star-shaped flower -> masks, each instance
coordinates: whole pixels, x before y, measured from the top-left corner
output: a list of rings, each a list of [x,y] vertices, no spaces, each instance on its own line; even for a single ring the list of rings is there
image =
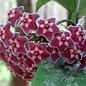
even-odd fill
[[[37,14],[31,14],[24,12],[22,16],[21,16],[17,25],[19,27],[21,27],[25,34],[28,35],[30,30],[35,30],[36,31],[37,30],[37,26],[36,21],[38,19],[39,15]]]
[[[31,73],[32,72],[36,71],[37,70],[37,66],[34,61],[34,59],[33,61],[31,57],[29,58],[30,57],[26,58],[25,58],[23,62],[24,62],[25,68],[27,71]]]
[[[71,36],[72,40],[80,45],[82,45],[82,44],[85,39],[85,35],[86,31],[80,26],[70,26],[69,28],[68,26],[68,30],[71,32]]]
[[[40,20],[39,23],[39,27],[37,31],[37,35],[40,36],[45,36],[45,37],[47,40],[51,40],[52,39],[54,34],[57,33],[59,33],[60,32],[58,28],[55,23],[55,18],[49,18],[51,19],[44,20]]]
[[[74,47],[66,49],[63,53],[62,56],[63,57],[67,58],[70,63],[75,62],[73,61],[80,60],[78,61],[82,60],[82,57],[83,53],[79,47],[78,45],[74,45]]]
[[[72,40],[71,41],[70,33],[68,32],[60,32],[62,33],[57,33],[55,34],[53,39],[50,44],[52,45],[50,46],[52,46],[59,49],[61,52],[70,47],[73,47],[74,44]]]
[[[15,63],[17,59],[16,60],[16,56],[13,55],[11,49],[10,51],[9,47],[4,46],[3,42],[1,45],[2,46],[1,50],[2,49],[0,52],[1,52],[0,55],[1,55],[1,59],[7,63],[11,62],[14,63]]]
[[[38,63],[39,65],[41,61],[49,57],[49,54],[46,50],[46,44],[35,44],[30,42],[29,44],[29,48],[28,57],[32,58],[38,66]]]
[[[9,70],[14,74],[19,76],[22,77],[23,77],[25,70],[22,69],[21,66],[19,66],[13,63],[9,62],[7,65]]]
[[[25,46],[25,44],[26,44],[28,40],[27,37],[23,37],[18,36],[14,37],[14,38],[9,40],[9,45],[10,43],[9,47],[15,55],[19,54],[20,53],[24,54],[28,51],[27,50]]]
[[[47,47],[46,50],[50,53],[50,57],[52,62],[57,62],[58,58],[62,57],[61,56],[61,55],[57,48],[49,47]]]
[[[24,7],[22,6],[15,8],[9,11],[8,14],[8,22],[10,22],[12,26],[14,26],[15,28],[16,24],[16,23],[18,20],[22,15],[22,10],[24,10]]]
[[[0,28],[0,41],[2,41],[5,45],[6,46],[10,45],[9,44],[9,40],[14,37],[14,34],[10,31],[10,27],[11,27],[10,23],[6,24],[5,26],[1,25]]]

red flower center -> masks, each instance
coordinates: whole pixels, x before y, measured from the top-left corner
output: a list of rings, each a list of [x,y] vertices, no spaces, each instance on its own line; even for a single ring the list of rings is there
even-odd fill
[[[82,36],[85,34],[83,32],[79,32],[81,37]]]
[[[24,19],[23,22],[26,23],[28,22],[27,19]]]
[[[47,25],[46,23],[45,28],[48,29],[49,27],[48,23]]]
[[[64,36],[61,40],[61,41],[65,42],[66,40]]]
[[[40,55],[39,52],[40,51],[35,51],[34,54],[36,56]]]

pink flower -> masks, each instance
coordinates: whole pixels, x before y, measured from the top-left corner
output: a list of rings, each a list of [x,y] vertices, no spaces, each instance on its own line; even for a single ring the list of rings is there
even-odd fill
[[[17,76],[23,77],[25,71],[19,66],[13,63],[9,62],[8,64],[7,62],[8,69],[15,75],[19,75]]]
[[[61,55],[57,48],[49,47],[47,47],[46,50],[50,53],[50,57],[52,62],[57,62],[58,58],[62,57],[61,56]]]
[[[18,20],[22,15],[22,12],[20,11],[24,10],[24,7],[22,6],[15,8],[9,11],[8,14],[8,22],[10,22],[13,27],[15,27]]]
[[[51,19],[44,20],[40,20],[39,23],[39,27],[37,33],[38,36],[43,36],[48,40],[50,41],[53,37],[53,36],[55,33],[59,33],[60,32],[58,28],[55,24],[55,18],[49,18]]]
[[[34,61],[35,60],[30,59],[32,58],[27,57],[27,55],[19,54],[17,58],[18,62],[15,63],[23,68],[23,69],[29,71],[27,72],[32,72],[37,69],[37,67]]]
[[[16,57],[17,60],[13,63],[9,61],[7,64],[8,68],[12,71],[12,73],[17,75],[21,77],[26,80],[32,80],[32,79],[34,76],[37,69],[37,66],[36,66],[34,61],[30,58],[29,59],[26,55],[20,54],[19,53],[18,57]]]
[[[2,49],[0,52],[1,58],[1,60],[5,61],[7,63],[11,62],[14,63],[17,61],[16,56],[13,55],[11,49],[10,51],[9,47],[5,47],[2,42],[1,46],[2,46],[1,50]]]
[[[59,52],[61,52],[70,47],[73,47],[74,44],[72,40],[71,41],[70,33],[68,32],[60,32],[62,33],[57,33],[55,34],[53,39],[50,44],[51,44],[52,47],[57,48],[61,51]]]
[[[32,59],[28,57],[29,58],[25,58],[24,61],[25,68],[28,72],[32,73],[30,72],[35,72],[37,70],[37,66],[34,61],[33,59],[32,61]]]
[[[9,44],[9,40],[14,37],[13,33],[10,31],[10,27],[11,27],[10,23],[6,24],[5,26],[1,25],[3,26],[0,26],[0,41],[2,41],[5,45],[6,46],[10,45]]]
[[[82,45],[82,44],[85,39],[85,33],[86,31],[80,26],[71,26],[69,27],[68,28],[68,29],[71,33],[71,37],[73,41],[80,45]]]
[[[15,36],[17,37],[13,37],[15,38],[9,40],[9,45],[10,43],[9,47],[12,51],[14,54],[15,55],[19,54],[20,53],[24,54],[28,51],[27,50],[25,46],[25,44],[26,44],[28,40],[27,41],[27,37]]]
[[[31,30],[35,30],[36,31],[37,30],[37,26],[36,21],[38,19],[39,15],[37,14],[31,14],[24,12],[22,16],[21,16],[17,25],[18,27],[22,27],[21,28],[24,32],[27,36],[28,35],[30,31]]]
[[[29,44],[29,48],[28,57],[32,58],[38,66],[38,63],[39,65],[41,61],[49,57],[49,54],[46,50],[46,44],[35,44],[30,42]]]
[[[74,47],[66,49],[63,53],[62,56],[63,57],[67,58],[67,61],[71,63],[77,60],[80,60],[78,61],[82,60],[82,57],[83,53],[80,49],[79,46],[75,45],[74,46]]]

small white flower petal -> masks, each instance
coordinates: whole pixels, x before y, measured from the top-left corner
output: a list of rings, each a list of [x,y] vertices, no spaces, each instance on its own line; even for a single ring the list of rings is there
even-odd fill
[[[16,48],[19,48],[20,46],[18,42],[16,45]]]
[[[44,51],[39,50],[39,51],[40,56],[43,52]]]
[[[29,18],[28,14],[24,16],[26,17],[24,18],[28,19]]]
[[[78,55],[75,55],[75,58],[78,59],[79,59]]]
[[[49,25],[51,28],[54,24],[55,23],[49,23]]]
[[[71,55],[74,51],[73,49],[70,49],[70,50]]]
[[[52,54],[56,54],[56,50],[54,50],[53,49]]]
[[[71,37],[66,37],[66,40],[69,40],[70,38]]]
[[[65,37],[65,33],[63,31],[62,36],[63,37]]]
[[[34,50],[33,50],[29,52],[32,54],[34,54]]]
[[[32,21],[32,19],[28,19],[28,23],[31,23]]]
[[[74,58],[75,55],[73,54],[71,54],[71,58]]]
[[[78,30],[80,33],[82,30],[80,26]]]
[[[80,37],[79,35],[79,41],[83,40],[82,39],[81,35]]]
[[[48,21],[46,19],[45,24],[48,24]]]
[[[19,26],[22,27],[20,26],[24,26],[24,23],[22,21]]]
[[[11,40],[9,40],[10,44],[13,44],[13,40],[9,39]]]
[[[49,32],[53,32],[53,29],[51,28],[48,29]]]
[[[61,40],[59,43],[59,46],[62,46],[63,44],[63,42]]]
[[[47,31],[47,29],[44,29],[43,32],[44,35]]]
[[[33,61],[36,57],[34,54],[32,57]]]
[[[20,20],[24,20],[24,17],[20,17]]]
[[[5,35],[2,35],[2,39],[5,39]]]
[[[82,52],[80,50],[76,50],[78,51],[76,52],[80,54]]]
[[[15,13],[15,9],[11,11],[13,12],[11,13]]]
[[[10,44],[9,49],[12,49],[12,46]]]
[[[67,47],[68,45],[69,47],[68,42],[65,42],[64,43]]]
[[[28,23],[25,23],[25,27],[28,28]]]
[[[79,32],[77,30],[76,35],[79,36]]]
[[[13,16],[13,14],[10,14],[10,18],[14,17]]]
[[[36,45],[35,50],[35,51],[39,51],[38,47]]]
[[[40,61],[42,59],[40,55],[37,56]]]
[[[40,27],[43,28],[44,28],[44,24],[41,24]]]
[[[55,37],[60,41],[61,39],[61,37]]]
[[[17,48],[15,48],[17,47],[13,48],[14,52],[17,52]]]

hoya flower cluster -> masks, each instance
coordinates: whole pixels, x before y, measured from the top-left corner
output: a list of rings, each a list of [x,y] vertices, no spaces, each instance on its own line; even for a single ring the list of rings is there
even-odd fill
[[[65,67],[73,68],[82,69],[86,66],[86,39],[85,34],[86,36],[85,30],[80,26],[69,26],[67,31],[62,31],[57,27],[56,23],[55,18],[50,18],[45,20],[41,19],[40,18],[38,14],[30,14],[26,12],[21,12],[25,9],[22,6],[21,7],[15,8],[9,11],[7,19],[7,23],[4,25],[0,25],[0,57],[6,64],[9,69],[15,74],[27,80],[32,80],[37,69],[39,65],[44,59],[49,58],[52,63],[58,63],[59,59],[63,59],[62,61],[62,65]],[[48,41],[46,42],[36,43],[32,41],[29,40],[29,37],[28,37],[31,31],[35,31],[37,37],[43,37]],[[17,32],[13,33],[11,27],[19,29],[23,31],[23,35],[20,34],[22,33]]]

